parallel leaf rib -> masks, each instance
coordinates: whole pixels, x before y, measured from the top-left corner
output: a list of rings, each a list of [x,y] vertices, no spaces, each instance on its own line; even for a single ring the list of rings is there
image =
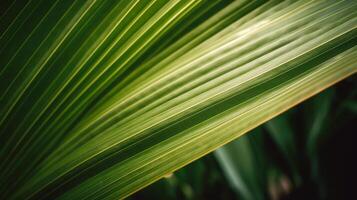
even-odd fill
[[[0,33],[0,113],[0,162],[0,198],[15,199],[104,199],[123,198],[152,182],[223,145],[340,80],[357,72],[357,1],[229,1],[188,0],[76,1],[64,0],[51,3],[43,1],[15,2],[1,18],[0,24],[5,26]]]

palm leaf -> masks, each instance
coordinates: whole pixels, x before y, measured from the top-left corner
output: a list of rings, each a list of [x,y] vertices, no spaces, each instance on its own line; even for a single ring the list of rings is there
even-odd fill
[[[15,2],[2,14],[0,44],[0,78],[1,82],[0,117],[1,197],[9,199],[85,199],[122,198],[208,153],[337,82],[355,73],[357,60],[357,3],[352,1],[268,1],[182,1],[94,1],[43,1]]]

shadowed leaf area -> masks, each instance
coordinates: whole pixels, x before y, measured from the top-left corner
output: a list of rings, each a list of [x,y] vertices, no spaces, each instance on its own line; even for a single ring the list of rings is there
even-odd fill
[[[208,155],[175,172],[131,196],[129,199],[284,199],[354,199],[354,182],[357,176],[355,170],[357,161],[354,155],[356,148],[354,142],[356,138],[355,133],[356,111],[349,105],[356,100],[356,77],[354,76],[342,82],[283,114],[265,123],[236,140],[227,144]],[[288,155],[288,152],[295,152]]]
[[[318,1],[176,0],[115,0],[111,1],[89,0],[18,0],[14,1],[1,0],[0,8],[0,199],[211,199],[348,199],[352,194],[353,164],[353,136],[356,112],[357,32],[357,2],[325,0]],[[189,166],[178,170],[192,162]]]

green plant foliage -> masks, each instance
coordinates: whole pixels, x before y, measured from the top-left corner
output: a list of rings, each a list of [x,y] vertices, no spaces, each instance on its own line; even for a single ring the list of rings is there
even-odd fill
[[[264,1],[152,0],[124,1],[66,0],[49,1],[33,0],[11,2],[1,14],[0,25],[0,159],[0,199],[108,199],[123,198],[245,133],[331,85],[357,72],[357,1]],[[275,137],[280,148],[287,150],[288,157],[296,151],[292,145],[292,133],[288,133],[284,138]],[[310,143],[314,143],[315,137],[319,137],[319,127],[312,127]],[[316,117],[316,121],[323,121],[325,114]],[[285,126],[282,121],[273,126]]]
[[[232,142],[218,149],[214,152],[217,159],[222,166],[223,170],[226,174],[227,178],[231,184],[231,187],[235,189],[238,195],[242,197],[242,199],[265,199],[266,195],[265,187],[267,187],[266,182],[267,176],[267,172],[266,168],[268,167],[266,161],[262,155],[264,154],[262,133],[261,128],[256,128],[250,134]]]
[[[348,122],[353,128],[353,109],[348,109],[340,110],[347,104],[344,102],[356,101],[353,94],[355,84],[344,83],[351,86],[346,92],[351,93],[347,97],[339,96],[344,92],[336,92],[336,87],[327,90],[301,105],[271,120],[264,124],[264,131],[254,132],[263,128],[258,128],[246,135],[216,150],[215,154],[228,180],[237,194],[245,199],[295,199],[298,195],[302,195],[297,198],[307,198],[312,197],[320,199],[335,199],[342,196],[349,197],[345,194],[334,194],[336,188],[349,184],[349,182],[344,182],[333,180],[337,173],[334,171],[326,172],[326,166],[339,165],[333,155],[329,155],[326,149],[334,150],[342,146],[330,146],[328,141],[332,141],[334,137],[338,136],[344,132],[343,128]],[[246,160],[246,156],[249,159],[255,158],[264,162],[256,162],[248,166],[252,161]],[[247,180],[239,182],[239,187],[236,187],[235,181],[243,179]],[[255,182],[258,189],[252,187],[248,184]],[[345,142],[347,146],[350,145],[345,137],[340,139]],[[343,120],[345,123],[341,123],[341,112],[345,116]],[[328,156],[328,162],[324,160],[324,156]],[[346,155],[341,156],[347,158],[353,160]],[[252,148],[256,152],[250,153]],[[253,196],[265,194],[267,196]],[[337,91],[342,91],[342,86]],[[353,176],[350,171],[348,176]],[[295,150],[293,155],[291,149]],[[294,139],[289,139],[294,135]]]
[[[350,102],[356,102],[356,77],[352,77],[329,89],[283,114],[276,117],[245,135],[221,147],[214,152],[173,173],[148,187],[132,195],[130,199],[254,199],[337,199],[341,198],[348,199],[354,196],[355,189],[353,184],[356,176],[354,172],[356,160],[354,156],[355,145],[354,126],[355,117],[353,108],[346,106]],[[288,144],[298,150],[293,156],[286,154],[288,147],[281,148],[281,141],[287,138],[286,134],[294,135],[294,139]],[[215,156],[217,163],[211,161]],[[340,166],[341,170],[335,167]],[[294,165],[290,165],[293,160]]]

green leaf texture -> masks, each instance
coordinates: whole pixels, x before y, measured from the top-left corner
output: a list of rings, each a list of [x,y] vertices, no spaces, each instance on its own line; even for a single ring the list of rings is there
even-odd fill
[[[1,12],[0,29],[0,199],[112,199],[123,198],[230,141],[335,83],[357,72],[357,1],[274,1],[144,0],[133,1],[57,0],[53,1],[37,0],[22,1],[18,0],[8,5],[6,10]]]
[[[265,182],[267,178],[267,171],[268,166],[264,157],[265,156],[263,146],[263,134],[260,128],[256,128],[248,134],[241,137],[239,139],[225,145],[214,151],[214,154],[222,168],[231,186],[242,199],[265,199],[266,193],[265,191],[268,186]]]

